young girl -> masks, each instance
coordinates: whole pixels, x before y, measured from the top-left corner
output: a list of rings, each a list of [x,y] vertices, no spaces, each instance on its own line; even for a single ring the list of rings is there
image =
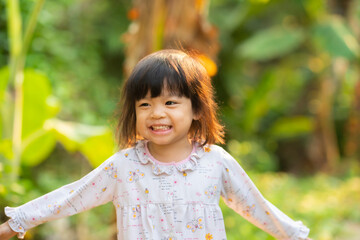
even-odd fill
[[[117,130],[121,147],[129,147],[116,153],[97,168],[81,179],[16,208],[6,207],[4,212],[11,219],[0,227],[0,239],[8,239],[16,234],[21,239],[27,230],[44,222],[72,215],[112,201],[116,209],[118,238],[124,240],[142,239],[155,240],[175,239],[180,240],[210,239],[219,240],[226,239],[224,221],[218,200],[222,196],[226,204],[252,223],[278,239],[289,239],[294,240],[306,239],[310,230],[300,222],[293,221],[264,198],[234,158],[214,143],[223,143],[223,128],[217,119],[216,112],[217,106],[214,101],[211,83],[204,67],[194,58],[188,54],[177,50],[163,50],[145,57],[137,64],[123,89],[122,111]]]

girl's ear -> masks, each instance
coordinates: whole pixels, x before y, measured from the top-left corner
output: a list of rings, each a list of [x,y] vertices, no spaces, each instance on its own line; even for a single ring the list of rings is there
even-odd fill
[[[198,113],[194,113],[193,120],[199,120],[200,118],[200,114]]]

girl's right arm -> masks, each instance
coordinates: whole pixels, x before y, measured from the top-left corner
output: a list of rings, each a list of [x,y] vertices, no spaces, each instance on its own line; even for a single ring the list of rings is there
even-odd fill
[[[17,233],[12,230],[9,225],[8,222],[6,222],[0,225],[0,239],[3,240],[7,240],[15,236]]]
[[[106,203],[112,200],[116,187],[117,168],[114,166],[118,159],[119,154],[115,154],[98,167],[81,179],[77,181],[67,185],[16,208],[6,207],[5,209],[5,213],[10,219],[8,223],[11,229],[19,233],[18,236],[23,236],[27,230],[40,224],[49,221],[73,215]]]

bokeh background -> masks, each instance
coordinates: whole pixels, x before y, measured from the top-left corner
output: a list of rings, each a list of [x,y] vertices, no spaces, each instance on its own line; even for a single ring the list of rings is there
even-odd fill
[[[265,197],[294,219],[302,220],[311,230],[311,238],[319,240],[356,240],[360,238],[360,79],[359,74],[360,0],[132,0],[59,0],[55,1],[35,0],[0,0],[0,209],[6,206],[17,206],[70,182],[77,180],[110,156],[117,149],[113,134],[116,123],[115,115],[121,86],[136,62],[148,53],[165,48],[194,49],[213,80],[220,109],[219,115],[226,128],[226,148],[243,166]],[[45,224],[29,231],[25,239],[76,240],[115,239],[115,217],[112,205],[108,204],[78,215]],[[274,239],[248,223],[221,202],[229,240],[246,239]],[[3,223],[7,219],[1,209],[0,218]]]

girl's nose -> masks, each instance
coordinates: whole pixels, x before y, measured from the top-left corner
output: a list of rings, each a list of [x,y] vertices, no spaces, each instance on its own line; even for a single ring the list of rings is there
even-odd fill
[[[156,119],[163,118],[165,116],[165,112],[163,108],[164,107],[159,106],[155,106],[154,105],[153,110],[151,113],[151,117]]]

